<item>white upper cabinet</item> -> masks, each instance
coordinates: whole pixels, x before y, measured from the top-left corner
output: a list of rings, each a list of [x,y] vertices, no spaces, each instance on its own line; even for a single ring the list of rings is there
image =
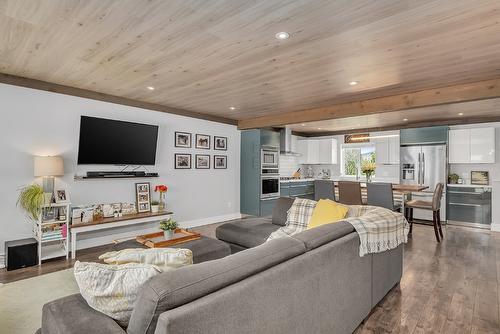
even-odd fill
[[[455,130],[449,130],[449,163],[470,163],[471,154],[470,139],[470,129],[459,129]]]
[[[384,132],[378,132],[370,133],[370,137],[376,137],[371,139],[370,138],[370,142],[375,144],[376,154],[376,163],[380,165],[386,165],[399,164],[400,144],[399,131],[388,131]]]
[[[470,163],[495,163],[495,128],[474,128],[470,130]]]
[[[495,163],[495,128],[473,128],[471,129],[454,129],[449,131],[449,163]]]
[[[301,155],[299,158],[299,163],[304,164],[337,164],[337,140],[332,138],[327,138],[325,139],[303,139],[298,141],[297,150]]]

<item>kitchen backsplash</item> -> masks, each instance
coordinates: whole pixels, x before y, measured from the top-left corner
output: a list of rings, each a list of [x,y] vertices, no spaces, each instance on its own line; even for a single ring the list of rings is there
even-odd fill
[[[280,176],[292,176],[295,171],[299,168],[300,168],[300,164],[298,163],[298,159],[299,157],[291,155],[286,155],[280,154],[280,160],[279,158],[280,165],[279,170]]]

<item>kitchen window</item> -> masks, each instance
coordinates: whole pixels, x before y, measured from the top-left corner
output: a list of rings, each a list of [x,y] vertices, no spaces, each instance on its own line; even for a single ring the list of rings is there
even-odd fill
[[[361,169],[360,169],[363,162],[376,162],[376,150],[374,145],[370,144],[362,145],[364,144],[346,144],[342,146],[341,157],[341,172],[343,176],[362,176]]]

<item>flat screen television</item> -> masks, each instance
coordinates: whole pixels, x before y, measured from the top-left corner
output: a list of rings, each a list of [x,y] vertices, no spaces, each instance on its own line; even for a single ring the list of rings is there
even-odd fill
[[[105,164],[128,165],[154,165],[155,162],[158,132],[158,126],[145,124],[99,118],[85,116],[81,116],[78,157],[78,164]]]

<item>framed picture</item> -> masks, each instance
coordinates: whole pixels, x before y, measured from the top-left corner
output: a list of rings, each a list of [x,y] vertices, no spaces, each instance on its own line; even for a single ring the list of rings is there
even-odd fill
[[[151,203],[150,188],[150,184],[149,182],[146,182],[142,183],[137,183],[135,184],[136,188],[136,194],[137,210],[139,213],[144,212],[150,212],[151,210]],[[115,208],[112,205],[113,209]]]
[[[182,154],[176,153],[175,156],[175,169],[191,169],[191,154]]]
[[[196,143],[195,147],[198,149],[210,149],[210,145],[211,137],[210,135],[196,134]]]
[[[489,172],[487,171],[471,171],[471,184],[476,185],[489,185]]]
[[[227,149],[227,137],[214,136],[214,150],[221,150],[226,151]]]
[[[227,156],[219,155],[214,155],[214,169],[226,169],[227,167]]]
[[[210,155],[203,155],[197,154],[195,157],[195,168],[198,169],[210,169]]]
[[[68,203],[69,201],[69,197],[65,189],[56,189],[54,192],[55,202],[58,203]]]
[[[192,137],[191,133],[183,132],[175,132],[175,147],[190,148],[191,148],[191,141]]]

